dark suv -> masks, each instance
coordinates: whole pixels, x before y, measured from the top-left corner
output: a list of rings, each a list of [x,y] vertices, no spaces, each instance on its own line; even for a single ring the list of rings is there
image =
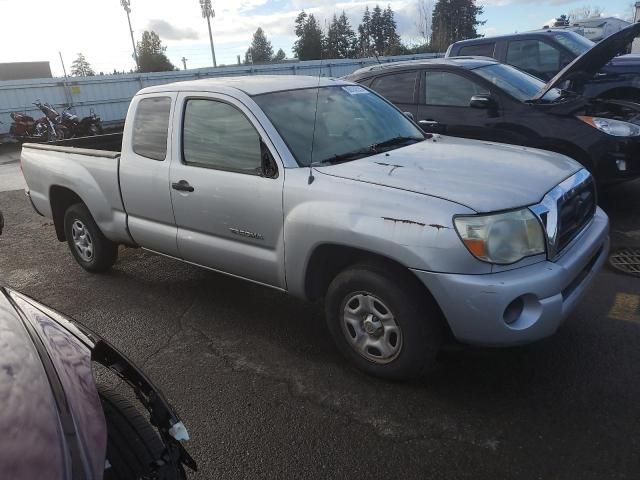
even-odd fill
[[[492,57],[500,62],[514,66],[543,80],[548,81],[575,59],[597,44],[574,32],[560,29],[545,29],[536,31],[501,36],[480,38],[460,41],[450,45],[446,53],[445,57],[468,56],[479,56]],[[601,68],[595,77],[586,81],[581,92],[592,98],[599,97],[640,100],[640,55],[624,55],[614,58]]]
[[[601,185],[640,177],[640,104],[625,100],[594,98],[560,88],[574,79],[592,77],[640,32],[640,24],[635,24],[604,40],[573,61],[546,84],[542,80],[509,65],[505,65],[487,57],[455,57],[383,64],[363,68],[346,77],[370,88],[385,97],[403,111],[410,113],[426,132],[533,147],[552,151],[572,157],[590,170]]]

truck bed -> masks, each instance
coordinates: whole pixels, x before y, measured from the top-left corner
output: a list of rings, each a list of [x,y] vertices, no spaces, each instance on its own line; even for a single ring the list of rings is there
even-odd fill
[[[89,150],[95,150],[106,151],[114,153],[119,153],[121,150],[123,134],[121,131],[117,133],[113,133],[101,135],[59,140],[40,144],[46,146],[56,146],[78,148]]]
[[[58,238],[62,237],[61,222],[64,212],[53,209],[52,205],[62,205],[66,208],[69,203],[83,202],[89,209],[95,221],[107,238],[118,243],[130,243],[126,225],[126,214],[120,191],[119,174],[122,133],[111,134],[35,144],[25,143],[22,148],[21,163],[27,186],[27,190],[35,209],[45,217],[54,219]]]

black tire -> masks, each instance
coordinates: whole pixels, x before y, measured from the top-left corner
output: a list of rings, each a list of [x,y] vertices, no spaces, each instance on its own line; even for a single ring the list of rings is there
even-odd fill
[[[95,222],[88,209],[83,203],[78,203],[71,206],[66,210],[64,218],[64,229],[66,238],[71,252],[78,264],[87,271],[94,273],[107,271],[113,265],[117,259],[118,249],[118,245],[112,242],[105,237]],[[75,222],[80,222],[87,230],[91,245],[91,255],[82,255],[76,246],[74,240],[73,230]]]
[[[148,473],[153,462],[160,458],[164,450],[164,445],[158,433],[145,416],[126,398],[110,387],[99,386],[98,389],[107,425],[107,457],[110,467],[105,470],[104,480],[138,480],[143,474]],[[181,480],[187,478],[183,469],[179,464],[171,467],[168,473],[167,480]]]
[[[325,300],[326,317],[329,329],[339,350],[361,370],[372,375],[391,380],[400,380],[414,378],[424,374],[433,366],[443,338],[443,321],[439,308],[431,296],[410,275],[395,269],[372,265],[356,265],[345,270],[336,276],[329,286]],[[343,313],[348,301],[355,296],[374,297],[382,302],[383,311],[387,308],[393,316],[395,324],[400,328],[401,336],[396,338],[398,352],[381,363],[366,357],[353,346],[348,339],[349,334],[353,337],[354,330],[348,326],[343,327]]]

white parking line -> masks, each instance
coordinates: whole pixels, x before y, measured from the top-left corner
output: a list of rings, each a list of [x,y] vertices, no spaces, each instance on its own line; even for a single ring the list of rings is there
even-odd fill
[[[16,190],[20,190],[25,188],[25,183],[24,178],[20,169],[20,164],[16,162],[17,163],[0,164],[0,192]]]

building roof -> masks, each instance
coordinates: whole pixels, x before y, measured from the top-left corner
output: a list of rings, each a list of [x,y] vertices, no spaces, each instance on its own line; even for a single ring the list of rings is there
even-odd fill
[[[599,27],[607,23],[623,23],[629,26],[631,23],[625,20],[619,18],[613,17],[597,17],[595,18],[580,19],[573,22],[572,21],[572,25],[578,25],[584,27]]]
[[[222,77],[181,82],[177,82],[145,88],[141,90],[138,94],[174,91],[223,91],[229,89],[239,90],[250,96],[279,91],[328,86],[343,85],[350,84],[345,81],[326,77],[287,75],[254,75],[248,76]]]
[[[52,76],[49,61],[44,61],[42,62],[24,62],[0,63],[0,81],[13,80],[33,79],[38,78],[51,78]]]

